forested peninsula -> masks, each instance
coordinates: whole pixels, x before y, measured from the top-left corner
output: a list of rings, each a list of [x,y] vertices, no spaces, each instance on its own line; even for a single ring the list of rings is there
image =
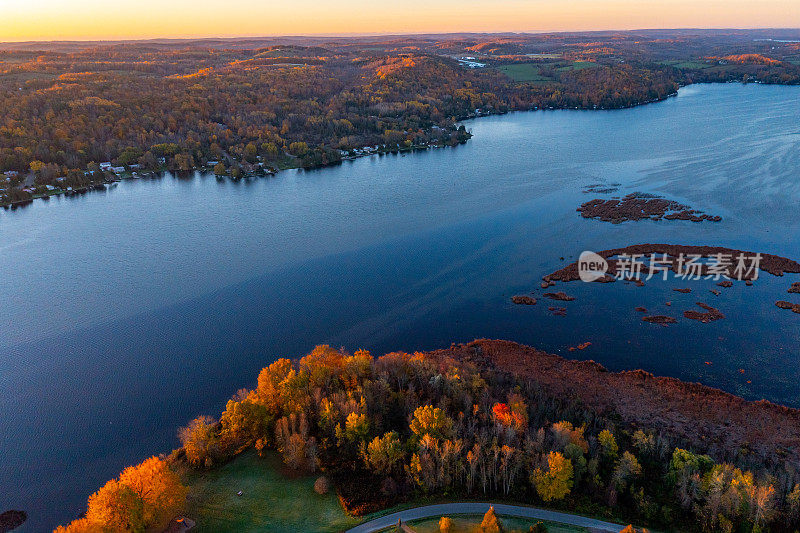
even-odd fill
[[[637,371],[614,373],[593,362],[572,361],[507,341],[480,340],[433,352],[391,353],[377,358],[363,350],[352,353],[321,345],[299,360],[279,359],[260,371],[255,389],[238,391],[219,418],[200,416],[179,432],[183,447],[129,468],[90,497],[86,514],[58,532],[93,531],[99,522],[117,530],[159,530],[194,498],[191,480],[206,476],[250,449],[262,455],[277,450],[290,472],[320,472],[315,489],[326,492],[331,485],[350,514],[361,515],[404,502],[491,499],[550,507],[581,514],[668,530],[693,531],[794,531],[800,524],[800,411],[764,402],[750,402],[713,388]]]

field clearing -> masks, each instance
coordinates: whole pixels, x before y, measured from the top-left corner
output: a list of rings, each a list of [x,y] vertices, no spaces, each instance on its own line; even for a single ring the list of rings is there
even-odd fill
[[[331,532],[340,531],[358,524],[363,520],[347,516],[333,491],[325,495],[318,495],[312,488],[319,474],[308,476],[291,477],[284,474],[282,462],[277,454],[271,453],[260,459],[254,451],[248,451],[223,466],[202,472],[189,472],[183,480],[190,488],[186,515],[197,522],[195,532],[258,532],[295,533],[308,531]]]
[[[515,64],[503,65],[497,67],[498,70],[516,82],[548,82],[553,80],[551,78],[540,75],[540,69],[537,65],[529,63],[519,63]]]

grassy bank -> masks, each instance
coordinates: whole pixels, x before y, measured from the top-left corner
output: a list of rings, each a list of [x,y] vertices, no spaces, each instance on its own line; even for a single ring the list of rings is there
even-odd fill
[[[223,466],[207,471],[186,473],[183,480],[190,488],[188,499],[187,515],[197,521],[196,532],[247,532],[266,531],[280,533],[295,533],[309,531],[340,531],[358,524],[362,520],[346,516],[333,490],[325,495],[319,495],[312,489],[317,476],[294,476],[285,474],[280,458],[274,453],[260,459],[254,451],[247,451]]]

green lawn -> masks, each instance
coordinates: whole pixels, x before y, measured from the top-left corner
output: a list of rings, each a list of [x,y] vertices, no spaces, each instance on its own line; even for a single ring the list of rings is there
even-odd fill
[[[496,68],[515,82],[547,83],[553,81],[551,78],[541,75],[540,68],[537,64],[529,63],[514,63],[516,64],[501,65]],[[597,67],[598,63],[582,61],[577,61],[567,65],[558,67],[559,71],[579,70]]]
[[[474,533],[479,531],[479,526],[483,516],[471,515],[457,515],[449,517],[453,520],[453,533]],[[516,531],[527,532],[531,526],[538,522],[534,520],[499,516],[500,520],[504,526],[504,530],[509,532]],[[408,522],[410,526],[418,533],[439,533],[438,518],[434,518]],[[587,529],[580,527],[545,521],[544,521],[549,533],[586,533]]]
[[[540,75],[540,70],[537,65],[529,63],[515,63],[517,64],[502,65],[497,67],[498,70],[516,82],[545,82],[552,81],[550,78]]]
[[[288,533],[338,531],[357,525],[361,520],[346,516],[333,490],[325,496],[317,495],[312,488],[317,476],[289,477],[284,475],[280,459],[275,453],[261,459],[252,451],[248,451],[224,466],[205,472],[191,472],[184,477],[190,488],[188,500],[187,516],[197,521],[196,532],[265,532]]]

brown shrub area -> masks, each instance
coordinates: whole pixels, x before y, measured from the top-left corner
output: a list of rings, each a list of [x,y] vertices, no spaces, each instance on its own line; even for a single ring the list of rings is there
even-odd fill
[[[563,292],[556,292],[554,293],[544,293],[543,297],[550,299],[560,301],[574,301],[575,297],[570,296]]]
[[[663,315],[656,315],[652,316],[646,316],[642,317],[642,321],[657,324],[664,325],[676,323],[678,321],[674,317]]]
[[[725,315],[717,309],[699,301],[697,305],[705,310],[705,313],[694,310],[690,310],[684,311],[684,317],[688,319],[697,320],[703,323],[724,319]]]
[[[608,260],[609,272],[616,272],[617,261],[609,258],[621,255],[637,255],[647,258],[652,254],[667,255],[672,261],[671,271],[678,272],[678,258],[680,254],[689,255],[699,255],[705,258],[709,258],[721,254],[734,257],[733,265],[728,270],[727,276],[733,277],[736,264],[735,258],[742,254],[746,257],[753,257],[755,253],[725,247],[661,244],[639,244],[620,248],[612,249],[596,252],[602,257]],[[775,255],[761,253],[760,270],[776,276],[781,276],[785,273],[800,273],[800,263],[790,259]],[[544,277],[544,282],[558,281],[567,282],[579,280],[578,263],[574,262]],[[614,277],[608,276],[597,281],[613,281]]]
[[[640,193],[632,193],[620,199],[612,199],[608,200],[598,199],[591,200],[581,205],[577,210],[585,218],[592,218],[615,223],[647,219],[656,220],[686,220],[695,222],[710,221],[716,222],[720,221],[722,217],[705,214],[675,201]]]
[[[427,354],[443,361],[449,358],[469,360],[530,379],[555,398],[577,399],[595,412],[618,415],[623,422],[631,427],[651,428],[676,437],[699,450],[711,453],[719,460],[729,460],[745,448],[753,459],[769,465],[780,458],[800,467],[800,410],[781,406],[764,400],[752,402],[711,387],[667,377],[658,377],[641,370],[610,372],[598,363],[591,361],[573,361],[510,341],[490,340],[478,340]]]
[[[777,301],[776,306],[782,309],[786,310],[790,310],[796,313],[800,313],[800,304],[796,304],[791,302],[785,301]]]

